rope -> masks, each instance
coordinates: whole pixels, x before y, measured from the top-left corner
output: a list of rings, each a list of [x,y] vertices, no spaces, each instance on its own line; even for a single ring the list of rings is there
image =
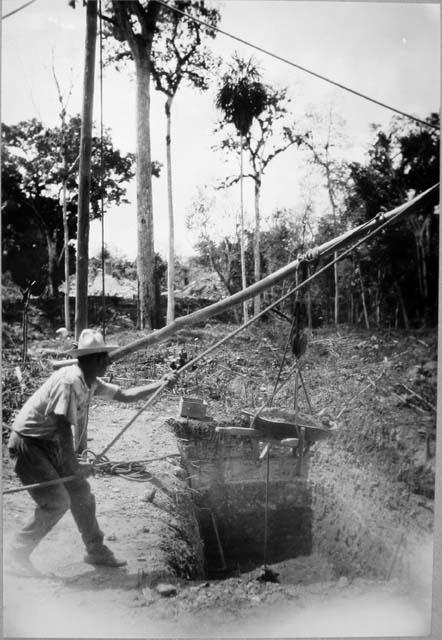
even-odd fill
[[[264,541],[263,564],[264,571],[266,574],[267,568],[268,534],[268,507],[269,485],[270,471],[269,467],[270,463],[270,447],[269,445],[266,456],[267,460],[266,478],[265,501],[264,526]],[[281,385],[278,391],[284,386],[296,371],[295,388],[295,412],[297,412],[298,402],[298,376],[301,380],[303,387],[311,413],[313,414],[313,410],[310,401],[301,373],[300,366],[297,358],[296,361],[285,381]],[[271,397],[266,406],[271,406],[273,402],[281,375],[282,369],[286,359],[288,348],[293,330],[298,320],[296,314],[293,318],[286,342],[282,359]],[[252,427],[257,417],[262,410],[262,407],[254,417]]]
[[[165,2],[161,0],[155,0],[161,5],[180,14],[187,19],[198,23],[214,31],[216,31],[230,38],[255,49],[261,52],[315,77],[346,91],[371,102],[408,118],[428,127],[438,130],[441,128],[436,125],[427,122],[414,116],[355,90],[347,86],[311,70],[261,47],[210,24],[190,15],[174,6],[170,6]]]
[[[313,416],[314,413],[307,390],[303,377],[301,369],[299,369],[299,377],[301,381],[302,386],[306,397],[307,403],[309,407],[310,412]]]
[[[143,405],[128,422],[114,438],[103,450],[97,457],[97,458],[101,459],[107,452],[119,439],[124,433],[133,423],[141,414],[156,398],[167,385],[167,383],[163,383]]]
[[[129,461],[123,461],[111,462],[107,458],[105,462],[97,463],[95,460],[92,464],[100,473],[114,475],[119,475],[125,479],[143,482],[150,480],[153,475],[146,471],[145,465],[151,462],[158,461],[174,457],[180,457],[182,454],[176,453],[151,458]],[[60,484],[79,478],[76,474],[56,479],[5,490],[2,493],[3,495]],[[97,459],[97,456],[90,450],[84,450],[93,456]]]
[[[4,15],[3,15],[1,19],[3,20],[9,17],[25,8],[37,0],[29,0],[29,1],[12,11]]]
[[[270,446],[267,451],[266,458],[267,458],[266,477],[265,504],[264,523],[264,551],[263,558],[264,572],[267,568],[267,559],[268,537],[268,508],[269,488],[270,466]]]
[[[155,460],[159,460],[168,458],[168,455],[159,457],[153,459],[122,461],[111,461],[105,456],[98,457],[92,450],[87,450],[87,453],[93,457],[92,465],[96,468],[99,473],[111,475],[118,475],[127,480],[142,482],[145,482],[153,478],[152,474],[146,470],[146,464]],[[102,463],[98,461],[102,459]]]
[[[152,478],[152,474],[147,471],[145,465],[141,463],[129,462],[122,464],[117,464],[109,462],[107,465],[100,468],[100,473],[111,475],[118,475],[127,480],[141,482],[145,482]]]
[[[266,402],[260,406],[258,410],[253,414],[253,418],[250,426],[251,430],[255,428],[255,424],[257,419],[265,408],[268,406],[270,406],[277,392],[281,391],[282,388],[288,383],[292,376],[298,369],[298,362],[296,362],[289,371],[284,381],[280,385],[276,391],[276,384],[271,397],[270,402]],[[279,376],[277,381],[279,381]]]
[[[114,465],[120,465],[138,463],[144,463],[146,464],[152,462],[159,461],[175,457],[181,457],[181,453],[175,453],[171,454],[167,454],[151,458],[144,458],[136,460],[130,461],[118,461],[111,463]],[[103,462],[94,462],[93,464],[98,468],[104,467],[111,462],[107,459]],[[96,458],[99,457],[90,450],[87,451],[91,454]]]
[[[283,356],[280,365],[276,380],[274,386],[272,394],[269,403],[269,407],[272,404],[276,391],[282,371],[285,362],[289,344],[290,344],[290,339],[292,331],[296,323],[296,316],[294,316],[292,321],[291,326],[285,346]]]

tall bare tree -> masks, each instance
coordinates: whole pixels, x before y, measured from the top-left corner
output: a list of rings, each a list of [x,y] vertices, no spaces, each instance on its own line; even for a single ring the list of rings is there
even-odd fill
[[[238,237],[230,237],[224,231],[221,237],[215,223],[215,197],[206,189],[198,188],[197,194],[192,203],[186,216],[186,228],[196,234],[197,241],[195,247],[201,261],[205,266],[209,266],[218,276],[228,295],[232,295],[238,290],[235,286],[235,267],[238,257]],[[240,322],[240,316],[234,307],[233,311],[236,321]],[[225,212],[223,219],[229,218],[229,213]]]
[[[345,183],[345,164],[337,159],[333,151],[339,144],[339,140],[342,136],[343,121],[330,108],[327,120],[322,122],[316,113],[311,115],[312,124],[309,135],[303,140],[303,144],[309,149],[314,163],[320,168],[325,178],[325,184],[332,212],[333,235],[337,237],[339,229],[340,207],[339,197],[343,192],[343,187]],[[334,323],[336,327],[339,322],[339,275],[338,264],[337,261],[334,265]],[[337,257],[336,251],[333,258]]]
[[[62,166],[62,185],[61,189],[64,245],[64,269],[65,281],[64,304],[65,328],[70,334],[71,330],[70,310],[69,299],[70,294],[69,285],[69,235],[68,212],[68,200],[67,196],[68,184],[68,178],[74,170],[79,159],[79,155],[69,167],[67,131],[68,125],[66,120],[68,103],[72,93],[73,85],[71,83],[66,95],[64,96],[57,77],[54,64],[53,62],[52,69],[55,84],[60,105],[60,110],[59,114],[61,135],[60,144],[60,159]]]
[[[254,200],[255,218],[254,241],[254,279],[256,283],[261,278],[261,259],[260,248],[261,222],[260,201],[263,175],[271,161],[294,144],[300,145],[304,140],[305,136],[297,133],[295,124],[288,111],[290,100],[287,96],[287,88],[275,89],[265,84],[265,99],[264,106],[261,112],[255,116],[254,122],[245,135],[241,145],[234,136],[230,135],[221,142],[221,148],[236,153],[241,153],[242,149],[247,152],[250,165],[250,172],[241,175],[251,178],[254,183]],[[221,185],[227,187],[239,181],[242,176],[232,176]],[[254,298],[254,311],[255,315],[260,312],[261,304],[260,294]]]
[[[267,91],[261,81],[261,77],[257,67],[251,59],[246,60],[235,54],[227,72],[222,77],[221,84],[216,97],[216,106],[223,112],[226,123],[233,124],[240,138],[240,229],[241,251],[241,273],[243,290],[247,287],[245,264],[244,219],[243,186],[243,157],[244,141],[251,128],[253,120],[259,116],[265,108],[267,100]],[[248,312],[247,301],[243,302],[243,318],[245,324],[248,320]]]
[[[153,0],[109,0],[106,4],[106,13],[103,17],[107,26],[106,32],[114,37],[121,44],[113,57],[117,60],[131,58],[135,64],[136,86],[136,128],[137,134],[136,155],[137,207],[137,235],[138,241],[137,268],[140,295],[139,328],[153,328],[159,325],[159,313],[155,277],[154,233],[153,222],[151,141],[150,130],[150,104],[151,56],[153,39],[158,25],[161,6]]]
[[[78,209],[77,249],[76,268],[77,272],[76,291],[75,326],[76,339],[88,323],[88,278],[89,240],[89,215],[91,171],[92,125],[94,89],[95,56],[97,29],[97,0],[88,0],[86,15],[86,33],[83,99],[80,150]]]
[[[173,101],[180,86],[185,82],[200,90],[208,90],[208,74],[214,68],[215,60],[210,51],[203,43],[206,38],[215,36],[216,32],[212,28],[204,26],[198,22],[186,19],[178,12],[171,10],[169,19],[155,35],[152,52],[152,73],[157,90],[166,95],[165,110],[167,123],[166,140],[168,207],[169,230],[168,249],[167,295],[167,324],[173,321],[175,316],[174,287],[175,272],[173,191],[172,184],[172,154],[171,150],[172,110]],[[180,9],[185,9],[187,14],[200,19],[209,25],[216,26],[220,18],[219,11],[206,8],[203,2],[181,2]]]

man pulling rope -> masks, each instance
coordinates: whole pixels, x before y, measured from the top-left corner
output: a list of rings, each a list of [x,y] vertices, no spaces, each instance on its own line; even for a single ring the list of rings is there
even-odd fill
[[[30,489],[29,492],[36,504],[33,519],[15,535],[9,557],[14,572],[24,574],[36,574],[29,556],[39,543],[70,508],[86,548],[85,563],[115,567],[125,566],[126,561],[117,559],[109,548],[103,544],[103,534],[97,522],[95,500],[86,478],[93,473],[93,464],[79,464],[74,451],[72,427],[79,424],[87,412],[93,394],[112,399],[119,402],[129,402],[149,398],[162,386],[170,386],[176,382],[176,373],[168,373],[158,382],[125,390],[101,380],[110,362],[108,353],[116,349],[117,345],[106,345],[101,334],[95,330],[85,329],[80,336],[77,349],[71,351],[79,362],[55,372],[26,402],[14,421],[8,446],[15,472],[23,484],[42,483],[73,475],[74,479],[66,483]]]

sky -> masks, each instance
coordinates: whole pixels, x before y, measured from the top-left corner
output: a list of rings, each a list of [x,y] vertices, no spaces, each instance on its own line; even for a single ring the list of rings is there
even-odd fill
[[[220,28],[331,79],[422,119],[440,108],[440,5],[427,3],[383,2],[333,2],[286,0],[225,0],[208,2],[221,11]],[[48,127],[58,123],[59,106],[52,70],[53,64],[63,92],[72,91],[68,109],[70,113],[81,113],[85,31],[85,10],[78,1],[75,11],[63,0],[37,0],[26,8],[2,21],[2,122],[11,124],[36,116]],[[214,106],[215,78],[211,89],[203,94],[186,87],[177,94],[174,106],[172,135],[176,252],[183,257],[192,253],[197,234],[186,229],[185,220],[200,188],[212,187],[237,169],[220,152],[212,149],[217,139],[213,131],[219,116]],[[394,113],[342,90],[218,33],[211,45],[216,54],[228,62],[235,51],[259,64],[263,82],[276,87],[287,87],[292,100],[294,117],[302,128],[306,114],[315,110],[326,119],[331,110],[346,123],[340,138],[342,158],[362,161],[372,136],[370,124],[388,125]],[[274,159],[263,180],[261,206],[263,218],[270,218],[278,208],[289,208],[298,216],[309,189],[317,199],[317,212],[323,212],[325,205],[305,154],[293,147]],[[135,86],[132,68],[128,66],[123,72],[105,68],[103,79],[103,124],[111,129],[114,145],[124,152],[135,152]],[[131,259],[136,257],[136,192],[134,183],[128,186],[129,204],[105,210],[104,236],[108,248]],[[167,252],[167,184],[164,169],[161,179],[154,179],[153,189],[155,248],[165,257]],[[217,221],[215,232],[221,234],[232,230],[238,218],[240,195],[238,185],[217,193],[214,207]],[[163,95],[152,90],[151,128],[152,132],[152,158],[165,164],[165,123]],[[245,187],[246,225],[253,227],[253,190],[249,179]],[[101,228],[98,222],[92,222],[90,237],[90,255],[95,255],[101,247]],[[24,4],[24,0],[2,0],[2,13],[6,14]],[[98,69],[93,117],[99,123]]]

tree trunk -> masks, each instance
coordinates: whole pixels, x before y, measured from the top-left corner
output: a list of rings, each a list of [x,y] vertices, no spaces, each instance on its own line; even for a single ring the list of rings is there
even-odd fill
[[[381,323],[381,273],[379,269],[378,270],[377,274],[376,295],[375,301],[376,309],[376,325],[379,330]]]
[[[57,261],[56,236],[56,231],[54,230],[52,238],[47,229],[45,232],[48,256],[48,290],[50,298],[56,298],[58,293],[57,289],[56,274]]]
[[[69,296],[70,292],[69,281],[69,238],[67,214],[66,178],[63,181],[63,201],[62,205],[64,238],[64,265],[65,285],[64,304],[65,326],[66,329],[70,334],[71,330],[70,313]]]
[[[325,166],[327,182],[328,193],[333,215],[333,224],[335,237],[337,234],[337,208],[334,196],[332,184],[332,178],[328,161]],[[339,320],[339,293],[338,270],[338,265],[337,261],[334,265],[334,323],[337,327]],[[339,255],[335,251],[334,256],[334,260]]]
[[[32,285],[23,293],[23,305],[22,328],[22,340],[23,344],[22,351],[22,362],[25,363],[28,359],[27,347],[28,333],[28,322],[29,302],[31,293]]]
[[[414,234],[416,254],[417,278],[418,282],[418,286],[419,292],[423,299],[423,291],[424,287],[423,283],[422,264],[422,257],[421,246],[419,237],[419,233],[414,230]]]
[[[370,327],[367,309],[366,302],[365,290],[362,277],[361,270],[361,266],[359,262],[358,269],[359,277],[361,292],[361,299],[362,303],[365,322],[366,328],[370,330]]]
[[[76,297],[75,334],[77,339],[83,329],[87,327],[88,321],[88,271],[89,217],[90,187],[91,149],[94,85],[96,36],[97,32],[97,0],[88,0],[87,5],[87,17],[86,40],[82,118],[80,148],[79,184],[78,207],[77,253],[76,262]]]
[[[140,47],[138,53],[135,57],[137,94],[136,109],[137,134],[136,155],[137,207],[137,232],[138,244],[137,267],[140,292],[140,314],[139,323],[140,329],[156,327],[156,311],[157,305],[155,285],[155,268],[153,217],[152,192],[151,158],[150,123],[150,55],[148,51]]]
[[[427,262],[428,256],[430,252],[430,231],[431,217],[427,215],[422,229],[421,236],[422,260],[423,287],[425,300],[427,306],[429,293],[428,280],[428,273]]]
[[[310,285],[307,286],[306,295],[306,309],[307,315],[308,329],[311,330],[312,328],[312,307],[311,290]],[[307,271],[306,269],[307,280],[310,276],[310,267],[307,263]]]
[[[405,304],[400,286],[396,281],[395,287],[397,292],[399,307],[401,311],[402,316],[404,325],[404,327],[407,331],[409,328],[409,320]]]
[[[339,293],[338,270],[338,264],[337,261],[334,265],[334,322],[335,326],[338,326],[339,320]],[[339,256],[336,251],[334,254],[334,260]]]
[[[96,39],[97,31],[97,0],[88,0],[87,5],[87,22],[86,35],[82,117],[80,149],[78,211],[76,274],[75,336],[77,341],[81,332],[88,324],[88,300],[89,226],[90,183],[93,110],[95,62]],[[76,425],[74,433],[74,442],[77,453],[81,453],[87,446],[87,419],[85,423]]]
[[[211,250],[209,255],[210,259],[210,263],[213,269],[216,273],[220,279],[220,280],[225,288],[229,296],[234,294],[233,288],[222,272],[221,268],[220,268],[215,259],[213,251]],[[234,320],[236,323],[240,323],[241,319],[239,310],[234,306],[233,311]]]
[[[175,316],[174,284],[175,276],[174,261],[175,263],[174,244],[174,222],[173,201],[172,178],[171,143],[171,111],[173,98],[169,96],[166,101],[165,107],[167,122],[166,146],[167,160],[167,177],[168,199],[168,214],[169,226],[168,249],[167,293],[167,309],[166,324],[170,324],[174,320]]]
[[[242,290],[246,289],[247,285],[246,280],[245,253],[244,228],[244,214],[243,191],[243,136],[241,135],[240,145],[241,143],[240,156],[240,246],[241,254],[240,258],[241,262],[241,272]],[[243,301],[243,321],[244,323],[248,322],[248,304],[246,300]]]
[[[412,220],[411,224],[415,238],[416,256],[419,290],[421,296],[423,309],[422,314],[422,324],[425,326],[428,314],[428,283],[427,258],[429,251],[429,227],[430,219],[427,215],[422,222],[418,220]]]
[[[261,277],[261,267],[260,244],[260,191],[261,185],[259,180],[255,180],[254,183],[255,205],[255,223],[254,246],[254,282],[258,282]],[[258,294],[254,299],[254,314],[257,315],[261,309],[261,296]]]

